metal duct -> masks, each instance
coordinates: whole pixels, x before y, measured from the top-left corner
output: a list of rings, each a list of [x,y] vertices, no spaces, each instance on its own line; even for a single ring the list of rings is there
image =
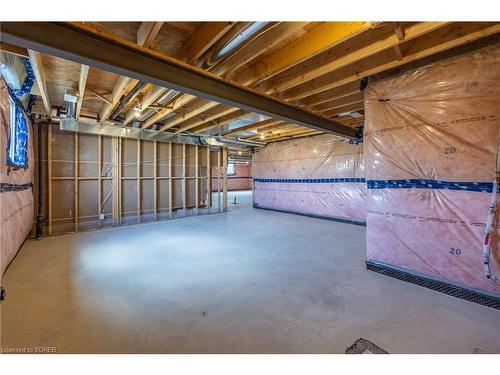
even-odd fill
[[[58,122],[60,130],[89,134],[136,139],[196,145],[205,145],[217,147],[222,147],[226,145],[239,146],[239,148],[258,147],[265,147],[264,143],[253,141],[227,138],[219,136],[203,135],[185,135],[178,133],[174,133],[115,125],[101,125],[95,120],[80,118],[78,121],[73,118],[53,118],[53,121]]]
[[[238,138],[232,139],[233,138],[228,138],[221,136],[214,136],[214,138],[218,141],[222,143],[233,144],[243,145],[253,147],[264,147],[267,145],[266,144],[262,142],[246,140]]]
[[[132,100],[134,100],[139,93],[142,89],[147,83],[142,81],[139,81],[134,87],[125,97],[120,100],[118,107],[114,110],[110,116],[112,120],[116,119],[119,114],[129,105]]]
[[[66,118],[71,119],[76,119],[76,112],[78,97],[78,93],[75,92],[77,91],[71,90],[67,90],[64,95],[64,100],[66,103]]]
[[[214,57],[214,61],[218,61],[224,57],[230,52],[237,47],[242,43],[247,40],[260,30],[264,28],[269,22],[255,22],[240,33],[228,43],[219,51],[215,53]]]
[[[168,90],[167,92],[162,95],[160,99],[157,100],[157,105],[161,106],[165,104],[178,94],[179,94],[179,92],[174,90]],[[140,116],[137,120],[138,121],[142,122],[144,121],[151,116],[156,112],[156,110],[152,108],[146,108],[145,110]]]

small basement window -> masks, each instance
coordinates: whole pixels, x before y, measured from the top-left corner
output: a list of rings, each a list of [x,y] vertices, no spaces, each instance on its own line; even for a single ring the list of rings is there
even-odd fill
[[[27,124],[22,111],[9,96],[10,112],[10,120],[9,135],[7,151],[7,164],[14,167],[18,167],[27,168],[27,143],[28,133]]]
[[[233,175],[237,174],[236,173],[235,163],[230,163],[229,165],[228,163],[227,170],[227,174],[228,176]]]

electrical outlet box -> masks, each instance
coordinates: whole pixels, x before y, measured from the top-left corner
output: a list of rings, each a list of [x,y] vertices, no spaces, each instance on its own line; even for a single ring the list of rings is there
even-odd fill
[[[105,218],[105,217],[104,213],[100,213],[99,218],[100,220],[104,220]]]

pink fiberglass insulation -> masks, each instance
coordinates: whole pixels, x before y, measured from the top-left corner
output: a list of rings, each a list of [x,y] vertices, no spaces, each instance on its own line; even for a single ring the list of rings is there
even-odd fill
[[[368,191],[367,206],[367,259],[398,267],[472,289],[500,295],[500,285],[486,278],[483,272],[482,256],[483,235],[487,218],[500,134],[499,127],[500,91],[500,45],[496,45],[448,59],[387,79],[370,84],[365,93],[366,118],[364,140],[364,150]],[[500,231],[496,225],[490,265],[495,273],[500,273]]]
[[[3,274],[6,268],[15,255],[30,232],[32,227],[33,219],[33,190],[30,188],[20,191],[14,191],[0,192],[0,275]],[[7,142],[9,138],[10,122],[9,110],[10,106],[8,98],[9,96],[5,82],[0,78],[0,183],[5,184],[22,185],[32,183],[33,179],[34,161],[32,131],[30,124],[30,120],[25,116],[28,126],[28,166],[26,169],[22,168],[12,168],[8,171],[6,158],[7,152]]]
[[[365,201],[366,191],[363,166],[362,145],[351,144],[346,140],[330,135],[321,135],[312,137],[272,143],[265,147],[254,152],[253,165],[254,188],[253,195],[254,204],[258,207],[312,215],[331,218],[338,218],[364,222],[366,217]]]

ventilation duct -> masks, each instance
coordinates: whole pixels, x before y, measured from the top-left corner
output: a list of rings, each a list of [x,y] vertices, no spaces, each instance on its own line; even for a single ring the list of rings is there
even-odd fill
[[[64,94],[64,100],[66,104],[66,118],[69,119],[76,119],[76,112],[78,97],[79,96],[77,92],[73,90],[67,90]]]

